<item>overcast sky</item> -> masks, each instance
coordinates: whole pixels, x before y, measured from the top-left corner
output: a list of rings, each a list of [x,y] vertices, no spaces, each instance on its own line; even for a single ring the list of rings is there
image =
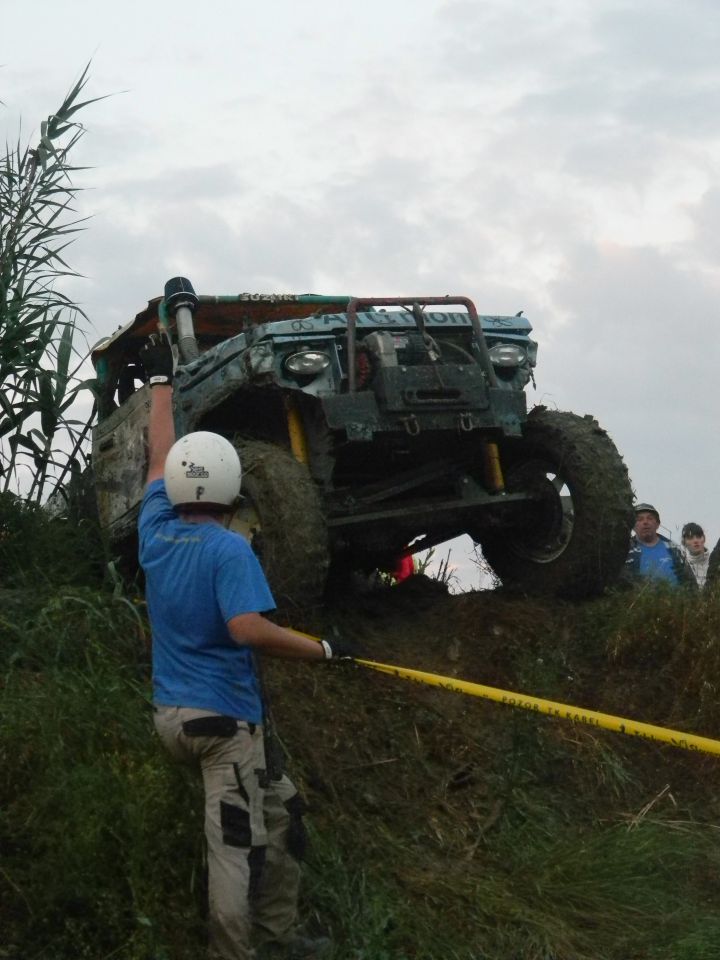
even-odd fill
[[[711,546],[720,535],[715,375],[720,361],[720,185],[720,7],[715,0],[386,0],[305,0],[126,1],[121,5],[88,0],[3,0],[0,48],[0,116],[6,137],[16,139],[20,115],[25,135],[32,136],[92,58],[88,95],[118,94],[82,112],[87,132],[75,159],[94,168],[75,177],[84,192],[80,210],[93,218],[71,252],[71,263],[87,277],[71,288],[93,319],[91,342],[132,318],[172,275],[187,274],[199,293],[274,292],[352,293],[357,295],[462,294],[473,298],[481,313],[526,313],[540,345],[534,402],[597,417],[623,453],[639,500],[653,501],[674,538],[688,519],[704,524]]]

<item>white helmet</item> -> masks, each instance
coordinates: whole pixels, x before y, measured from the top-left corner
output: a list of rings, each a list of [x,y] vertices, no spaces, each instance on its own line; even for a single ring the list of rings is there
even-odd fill
[[[164,475],[167,495],[174,507],[189,510],[225,511],[232,506],[239,494],[241,483],[241,466],[238,454],[230,442],[219,434],[203,431],[188,434],[177,440],[168,453],[165,464]]]

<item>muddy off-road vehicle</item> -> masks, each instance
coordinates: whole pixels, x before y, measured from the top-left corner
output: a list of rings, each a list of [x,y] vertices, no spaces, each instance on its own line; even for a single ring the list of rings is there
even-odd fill
[[[537,347],[524,316],[479,316],[472,301],[463,297],[356,298],[345,296],[239,294],[234,296],[196,296],[187,279],[175,277],[136,319],[97,345],[91,353],[97,376],[98,420],[93,433],[92,460],[100,520],[118,550],[132,551],[145,474],[149,395],[138,351],[159,325],[169,331],[178,359],[174,398],[177,436],[200,429],[222,433],[237,446],[243,465],[243,500],[231,524],[248,537],[260,556],[279,602],[315,603],[326,588],[336,589],[350,573],[388,569],[404,553],[421,551],[468,532],[504,584],[527,591],[579,596],[595,594],[614,581],[625,560],[632,521],[632,493],[625,466],[610,438],[592,417],[535,407],[528,415],[524,389],[533,376]]]

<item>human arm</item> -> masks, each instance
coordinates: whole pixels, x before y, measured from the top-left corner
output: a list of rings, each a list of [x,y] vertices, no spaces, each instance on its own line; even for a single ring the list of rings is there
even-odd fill
[[[168,453],[175,441],[175,431],[172,406],[173,389],[171,385],[154,386],[151,391],[149,423],[148,428],[148,462],[147,483],[163,477],[165,462]]]
[[[237,644],[250,646],[262,653],[277,657],[289,659],[333,660],[353,661],[357,654],[348,644],[333,640],[332,644],[324,638],[318,641],[289,629],[281,627],[258,613],[247,613],[237,615],[229,620],[227,626],[232,638]]]
[[[328,658],[322,644],[296,633],[289,629],[279,626],[258,613],[243,613],[235,616],[229,620],[227,626],[232,638],[237,644],[251,646],[260,652],[281,658],[323,660]]]
[[[150,410],[148,428],[148,462],[147,483],[162,478],[167,454],[175,442],[175,430],[173,414],[173,361],[172,350],[168,336],[162,333],[159,338],[153,336],[140,353],[141,360],[146,371],[150,388]]]

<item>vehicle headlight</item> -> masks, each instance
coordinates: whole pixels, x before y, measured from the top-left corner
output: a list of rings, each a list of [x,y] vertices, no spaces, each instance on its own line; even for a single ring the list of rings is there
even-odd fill
[[[283,365],[286,371],[296,376],[315,376],[327,368],[330,363],[330,357],[325,353],[318,351],[301,351],[286,357]]]
[[[525,362],[527,358],[526,351],[520,346],[513,344],[503,344],[495,344],[488,352],[491,360],[494,366],[503,367],[514,367],[519,366]]]

